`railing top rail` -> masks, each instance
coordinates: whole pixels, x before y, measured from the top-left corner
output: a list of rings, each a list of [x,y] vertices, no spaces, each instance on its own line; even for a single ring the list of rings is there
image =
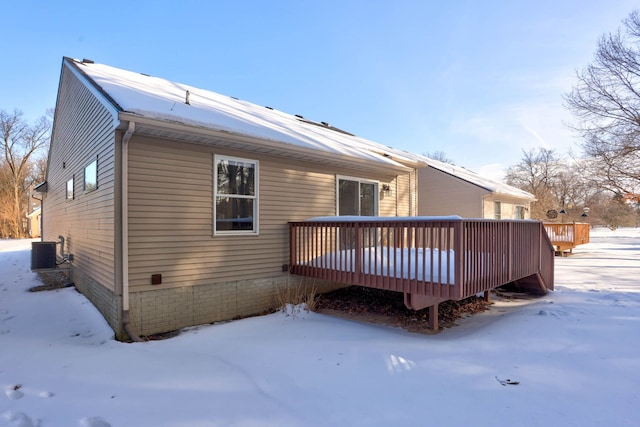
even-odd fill
[[[300,221],[290,221],[289,224],[298,225],[325,224],[349,224],[356,223],[360,224],[383,223],[441,223],[445,222],[456,223],[504,223],[508,222],[519,223],[538,223],[541,221],[533,220],[505,220],[464,218],[455,216],[423,216],[401,217],[375,217],[353,216],[336,216],[318,217]]]
[[[551,226],[556,225],[560,226],[565,225],[589,225],[589,223],[579,222],[574,222],[576,221],[572,222],[543,222],[545,226]]]

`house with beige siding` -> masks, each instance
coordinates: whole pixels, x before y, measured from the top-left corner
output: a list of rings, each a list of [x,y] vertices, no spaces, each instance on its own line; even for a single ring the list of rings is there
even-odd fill
[[[45,186],[38,187],[42,193],[43,241],[58,242],[61,256],[70,261],[73,284],[99,309],[119,337],[148,335],[191,326],[257,314],[273,308],[278,291],[287,286],[312,286],[320,293],[343,285],[289,275],[288,223],[320,216],[352,215],[379,216],[416,216],[417,171],[426,164],[406,153],[358,137],[333,126],[180,83],[83,60],[64,58],[62,63]]]
[[[32,211],[32,212],[27,215],[27,219],[29,235],[32,238],[39,238],[41,234],[41,207],[39,206]]]
[[[417,174],[418,189],[417,196],[418,215],[428,216],[441,215],[458,215],[465,218],[502,219],[530,219],[530,204],[536,200],[532,194],[509,185],[487,178],[467,169],[428,158],[420,157],[427,165],[418,169]]]

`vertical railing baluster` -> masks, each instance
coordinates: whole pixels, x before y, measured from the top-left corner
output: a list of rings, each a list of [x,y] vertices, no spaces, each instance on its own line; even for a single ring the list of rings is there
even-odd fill
[[[419,260],[420,267],[419,274],[420,274],[419,281],[419,289],[422,291],[419,293],[425,293],[426,283],[425,279],[426,273],[426,238],[427,240],[426,231],[426,223],[421,223],[420,232],[420,248],[421,250]]]
[[[383,271],[385,278],[385,289],[391,289],[390,271],[389,267],[390,259],[390,249],[392,245],[391,242],[393,241],[392,236],[392,231],[390,223],[386,223],[387,235],[386,252],[386,257],[383,256],[384,260],[382,263],[385,270]]]
[[[336,262],[338,272],[337,276],[339,281],[344,281],[344,274],[348,267],[343,264],[344,248],[343,227],[341,223],[335,223],[336,243],[336,250],[335,248],[336,256]]]
[[[355,238],[355,243],[353,251],[354,257],[354,272],[355,276],[354,276],[356,284],[362,284],[361,277],[361,255],[360,248],[361,250],[360,239],[360,227],[358,222],[355,222],[354,232]]]
[[[406,261],[402,264],[406,264],[406,271],[404,275],[405,281],[403,285],[403,289],[407,289],[411,291],[412,286],[411,281],[412,270],[414,261],[412,256],[413,252],[413,226],[412,222],[408,222],[406,228],[406,236],[405,249],[402,250],[405,255]]]

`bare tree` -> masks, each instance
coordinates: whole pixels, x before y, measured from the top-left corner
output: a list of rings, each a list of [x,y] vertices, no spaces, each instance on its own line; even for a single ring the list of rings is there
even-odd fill
[[[589,185],[588,177],[582,173],[582,165],[560,157],[552,149],[538,148],[523,152],[523,159],[516,165],[512,166],[507,170],[506,179],[508,184],[532,193],[538,199],[532,206],[531,218],[545,220],[547,211],[552,210],[559,211],[563,209],[568,213],[582,212],[585,202],[596,191],[600,191],[595,187]]]
[[[456,164],[451,159],[447,157],[446,153],[443,151],[433,151],[435,152],[427,153],[423,153],[423,155],[432,159],[445,163],[453,165]]]
[[[589,208],[588,221],[591,225],[602,225],[614,227],[637,223],[640,213],[637,199],[630,195],[623,195],[602,187],[590,174],[591,159],[570,159],[556,156],[553,150],[539,148],[525,152],[521,162],[509,168],[506,177],[509,184],[534,194],[538,200],[532,205],[531,218],[547,221],[547,212],[552,209],[559,213],[564,210],[564,215],[557,217],[562,221],[584,221],[585,208]]]
[[[640,15],[636,9],[623,22],[625,27],[615,33],[605,35],[599,40],[593,62],[576,74],[578,82],[569,93],[564,95],[565,103],[578,121],[572,126],[582,138],[582,147],[586,155],[598,161],[589,164],[594,167],[593,175],[598,177],[601,185],[617,194],[637,193],[640,188]]]
[[[587,221],[593,225],[602,225],[614,230],[620,227],[636,227],[640,226],[640,210],[637,202],[616,195],[612,196],[611,193],[599,193],[591,196],[587,202],[590,207]]]
[[[0,148],[2,155],[0,159],[0,201],[2,208],[0,212],[0,236],[5,237],[26,237],[25,218],[29,204],[27,199],[29,187],[33,185],[35,179],[34,168],[37,158],[42,152],[44,147],[48,144],[51,127],[51,123],[46,117],[42,117],[33,124],[29,124],[23,117],[22,112],[15,110],[12,114],[0,109]]]
[[[506,174],[506,181],[508,184],[526,191],[536,196],[537,202],[532,205],[531,218],[544,219],[545,212],[549,209],[556,208],[558,204],[553,194],[553,187],[558,171],[558,158],[553,150],[542,148],[538,148],[527,151],[523,151],[523,159],[516,165],[509,167]]]

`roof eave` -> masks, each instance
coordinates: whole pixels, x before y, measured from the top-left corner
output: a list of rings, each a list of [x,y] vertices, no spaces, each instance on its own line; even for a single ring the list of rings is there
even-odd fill
[[[526,200],[532,202],[534,202],[538,200],[532,195],[516,194],[505,192],[493,191],[493,194],[497,195]]]
[[[35,191],[41,193],[46,193],[48,190],[48,183],[46,180],[41,183],[37,185],[32,189]]]
[[[182,140],[188,142],[209,145],[218,145],[252,152],[270,154],[296,159],[306,159],[313,162],[370,171],[387,176],[394,176],[411,172],[413,168],[402,162],[374,154],[380,159],[366,159],[343,154],[309,148],[274,140],[265,139],[229,131],[171,121],[155,119],[128,112],[120,112],[118,116],[120,121],[119,130],[124,130],[128,122],[132,121],[136,123],[136,133],[138,134]]]

